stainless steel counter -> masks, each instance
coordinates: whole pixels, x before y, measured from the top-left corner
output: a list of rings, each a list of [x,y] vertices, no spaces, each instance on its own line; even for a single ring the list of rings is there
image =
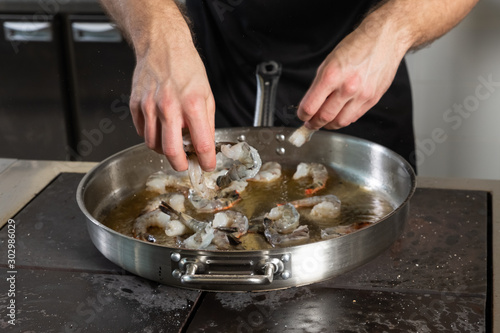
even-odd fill
[[[96,163],[77,162],[35,161],[4,159],[0,159],[0,225],[3,225],[18,212],[61,173],[85,173],[93,167]],[[500,311],[497,305],[500,300],[500,282],[499,278],[500,274],[500,244],[499,240],[500,226],[500,181],[486,180],[454,179],[441,179],[418,177],[418,188],[428,188],[460,190],[474,190],[488,192],[491,197],[492,225],[492,234],[493,290],[493,297],[492,301],[493,307],[493,327],[500,328]]]
[[[0,228],[13,216],[33,198],[58,175],[63,172],[68,172],[85,173],[97,163],[87,162],[44,161],[4,159],[0,159]]]

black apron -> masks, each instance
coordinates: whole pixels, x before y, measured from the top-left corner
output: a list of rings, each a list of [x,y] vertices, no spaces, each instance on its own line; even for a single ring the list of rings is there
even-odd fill
[[[192,24],[196,45],[205,64],[216,104],[215,127],[252,126],[255,106],[256,90],[255,70],[258,63],[271,60],[281,63],[282,71],[277,92],[274,126],[298,127],[303,123],[296,117],[296,108],[315,77],[318,66],[341,40],[355,28],[366,14],[378,1],[362,0],[357,1],[349,0],[335,1],[317,0],[187,0],[186,5]],[[412,117],[412,101],[408,73],[403,60],[390,88],[377,104],[355,123],[337,131],[373,141],[391,149],[406,159],[415,167],[414,160],[410,158],[414,148],[414,139]]]

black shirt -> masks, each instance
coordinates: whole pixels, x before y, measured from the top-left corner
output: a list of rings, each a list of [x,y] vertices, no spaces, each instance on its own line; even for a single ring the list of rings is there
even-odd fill
[[[274,126],[299,127],[302,123],[296,116],[296,108],[315,77],[318,66],[341,40],[354,29],[371,8],[379,2],[371,0],[345,0],[339,1],[317,0],[187,0],[186,4],[193,27],[196,45],[205,64],[216,103],[216,127],[252,126],[255,106],[256,86],[255,70],[258,63],[271,60],[281,63],[282,72],[277,93]],[[411,91],[406,67],[403,61],[392,85],[376,106],[369,111],[355,123],[338,131],[379,143],[395,151],[415,165],[410,157],[414,149]]]

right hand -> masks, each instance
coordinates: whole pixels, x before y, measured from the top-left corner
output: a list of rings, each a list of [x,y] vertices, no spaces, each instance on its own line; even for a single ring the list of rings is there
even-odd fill
[[[137,58],[137,63],[133,77],[130,107],[134,124],[139,135],[144,137],[146,145],[157,152],[165,155],[174,169],[178,171],[187,170],[188,164],[183,148],[182,131],[183,127],[189,129],[191,139],[201,167],[207,171],[214,170],[216,161],[215,156],[214,116],[215,112],[215,103],[202,60],[192,43],[187,45],[177,45],[173,48],[166,49],[158,42]]]

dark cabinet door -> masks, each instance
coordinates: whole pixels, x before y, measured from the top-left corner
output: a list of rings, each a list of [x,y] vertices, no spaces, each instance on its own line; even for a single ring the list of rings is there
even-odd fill
[[[64,89],[67,82],[61,64],[62,52],[59,34],[60,23],[51,16],[44,16],[47,20],[37,22],[28,20],[26,16],[16,15],[0,15],[0,157],[28,159],[46,159],[63,160],[67,158],[68,141],[66,131],[66,107]]]
[[[71,154],[74,159],[89,161],[99,161],[119,151],[143,141],[137,134],[133,124],[128,105],[133,71],[135,64],[135,58],[132,50],[106,16],[92,15],[93,16],[71,15],[66,18],[66,24],[69,28],[68,43],[74,82],[74,100],[72,104],[75,141]]]

